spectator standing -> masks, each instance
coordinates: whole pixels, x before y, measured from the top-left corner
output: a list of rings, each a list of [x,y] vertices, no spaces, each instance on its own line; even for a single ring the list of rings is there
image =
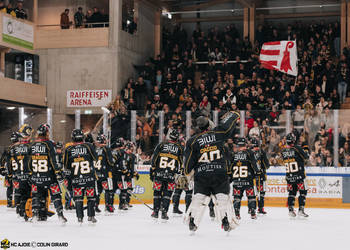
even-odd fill
[[[0,1],[0,12],[7,13],[7,9],[3,1]]]
[[[92,27],[91,23],[93,22],[92,17],[92,11],[90,8],[87,12],[86,16],[85,17],[85,24],[86,22],[85,28],[90,28]]]
[[[96,7],[94,7],[93,10],[94,11],[91,17],[91,22],[96,24],[91,25],[93,26],[91,27],[103,27],[103,24],[101,24],[103,21],[103,17],[98,8]]]
[[[346,96],[347,92],[347,88],[349,77],[349,71],[347,66],[346,63],[342,63],[338,72],[338,91],[340,98],[340,102],[343,103],[344,103]]]
[[[7,14],[9,14],[14,17],[16,17],[15,9],[13,7],[11,3],[9,3],[7,7]]]
[[[75,13],[74,17],[75,27],[77,28],[81,28],[83,27],[84,17],[83,11],[82,7],[79,7],[77,12]]]
[[[69,9],[65,9],[65,10],[61,15],[60,26],[61,24],[61,29],[68,29],[70,28],[71,22],[69,20]]]
[[[23,9],[23,4],[22,2],[19,2],[18,1],[17,6],[14,10],[16,14],[16,17],[22,19],[27,19],[28,17],[26,10]]]

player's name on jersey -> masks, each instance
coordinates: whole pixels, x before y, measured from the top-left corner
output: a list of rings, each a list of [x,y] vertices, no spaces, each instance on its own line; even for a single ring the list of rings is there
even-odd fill
[[[162,157],[167,157],[169,158],[176,159],[177,161],[178,157],[168,153],[160,153],[159,156]]]

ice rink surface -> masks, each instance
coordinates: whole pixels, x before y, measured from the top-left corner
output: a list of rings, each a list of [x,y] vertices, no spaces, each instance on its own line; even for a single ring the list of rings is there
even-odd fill
[[[232,231],[227,235],[216,221],[210,221],[207,211],[198,231],[191,237],[187,228],[183,223],[183,217],[175,217],[169,212],[170,220],[165,223],[153,221],[150,216],[151,211],[143,205],[135,205],[132,209],[122,213],[117,211],[116,215],[108,216],[101,214],[97,215],[98,223],[94,225],[89,225],[85,216],[83,226],[78,225],[74,211],[65,212],[68,222],[64,227],[60,225],[56,215],[47,221],[36,224],[25,222],[17,217],[14,210],[10,210],[0,205],[0,241],[6,238],[11,242],[68,242],[69,247],[53,248],[37,248],[41,249],[72,249],[77,250],[98,249],[107,250],[111,249],[134,250],[144,250],[148,249],[157,250],[198,250],[227,250],[231,249],[244,250],[293,250],[313,249],[318,250],[343,250],[350,249],[350,210],[330,209],[305,209],[310,216],[307,220],[289,218],[287,208],[266,208],[268,214],[253,221],[247,214],[247,207],[242,207],[241,212],[242,219],[239,227]],[[29,249],[24,247],[18,249]]]

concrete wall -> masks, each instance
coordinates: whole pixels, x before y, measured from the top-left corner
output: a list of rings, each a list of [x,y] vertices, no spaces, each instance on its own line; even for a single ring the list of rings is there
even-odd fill
[[[149,56],[153,56],[154,52],[154,19],[155,9],[142,3],[139,4],[138,21],[138,30],[136,34],[132,35],[121,30],[121,0],[110,0],[110,17],[111,24],[109,30],[109,46],[97,48],[76,48],[54,49],[45,49],[35,50],[40,57],[40,82],[47,85],[48,107],[53,109],[54,138],[68,138],[74,123],[71,116],[67,116],[67,114],[74,114],[74,109],[66,107],[66,94],[68,90],[78,89],[82,90],[89,89],[112,89],[114,97],[120,92],[129,77],[136,76],[133,66],[135,64],[142,64]],[[100,108],[92,109],[93,114],[102,113]],[[61,123],[64,119],[67,123]],[[57,3],[61,1],[52,1]]]

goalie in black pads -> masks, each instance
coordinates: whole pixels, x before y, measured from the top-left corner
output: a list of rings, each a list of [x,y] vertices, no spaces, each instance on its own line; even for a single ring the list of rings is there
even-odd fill
[[[178,130],[172,130],[169,135],[169,140],[165,142],[158,144],[153,154],[152,159],[152,165],[150,171],[150,178],[153,182],[154,198],[154,210],[151,216],[154,218],[158,218],[160,209],[162,210],[161,218],[164,220],[168,220],[169,218],[167,214],[170,202],[171,196],[175,188],[175,176],[180,173],[180,169],[182,164],[183,151],[183,147],[178,143],[179,135]]]
[[[234,208],[235,214],[237,219],[241,219],[240,218],[241,199],[245,190],[248,200],[248,208],[252,219],[256,219],[256,199],[254,187],[254,177],[258,174],[259,170],[256,163],[253,152],[247,149],[247,142],[245,138],[239,137],[236,142],[236,144],[238,147],[237,152],[234,153],[232,161],[232,185],[233,183]]]
[[[268,159],[266,154],[260,147],[260,143],[258,138],[253,137],[250,142],[251,142],[251,147],[254,157],[256,161],[257,167],[259,169],[259,173],[256,177],[256,184],[258,195],[258,213],[261,214],[266,214],[265,210],[264,209],[264,201],[266,190],[266,170],[270,167]]]
[[[286,175],[288,194],[288,201],[289,215],[292,217],[297,217],[294,209],[295,198],[298,191],[299,191],[299,195],[298,199],[299,203],[299,208],[298,215],[302,217],[309,217],[304,211],[305,202],[307,193],[307,184],[305,180],[306,177],[304,165],[308,158],[308,153],[303,150],[299,145],[295,145],[296,141],[294,134],[290,133],[286,137],[286,141],[287,145],[285,147],[281,152],[283,162],[286,167]]]
[[[190,231],[196,231],[199,225],[205,209],[212,197],[216,208],[216,217],[222,222],[222,226],[225,231],[229,231],[235,228],[236,224],[233,213],[229,195],[229,176],[230,172],[228,160],[229,160],[228,154],[224,144],[226,139],[233,136],[236,123],[239,118],[239,114],[235,112],[228,112],[222,116],[219,126],[213,129],[210,129],[208,118],[202,116],[197,118],[196,122],[200,133],[190,138],[187,142],[185,152],[185,173],[188,177],[194,174],[194,195],[190,206],[187,212],[186,217]]]
[[[72,132],[72,137],[73,143],[65,149],[64,156],[63,160],[65,168],[71,173],[70,179],[72,180],[72,186],[77,218],[79,223],[83,223],[84,211],[83,204],[84,196],[88,197],[87,198],[87,207],[88,221],[95,223],[98,221],[95,218],[95,186],[96,176],[94,167],[94,163],[97,159],[96,154],[93,148],[92,144],[84,142],[84,135],[81,129],[74,129]]]

